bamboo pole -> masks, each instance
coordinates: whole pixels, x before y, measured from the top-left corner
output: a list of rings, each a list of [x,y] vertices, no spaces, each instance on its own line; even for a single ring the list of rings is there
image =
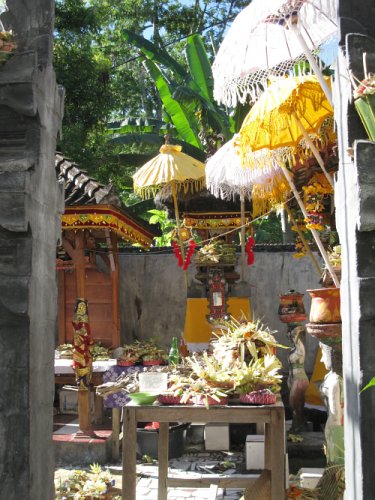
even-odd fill
[[[311,150],[314,156],[325,175],[331,186],[334,188],[334,184],[333,180],[331,176],[327,171],[325,167],[323,159],[320,154],[319,150],[317,149],[298,116],[295,111],[292,111],[292,115],[299,127],[302,133],[307,144]]]
[[[245,234],[246,230],[245,223],[246,225],[245,214],[245,202],[243,194],[240,195],[241,218],[241,230],[240,234],[241,240],[241,282],[246,281],[244,280],[245,272],[245,268],[246,264],[245,261]]]
[[[333,108],[332,92],[327,83],[321,71],[304,38],[291,18],[286,21],[289,28],[294,35],[297,39],[299,43],[304,54],[308,60],[327,98],[327,99]]]
[[[332,277],[334,283],[336,287],[340,288],[340,283],[334,270],[329,260],[328,256],[324,247],[321,241],[318,233],[315,229],[311,229],[311,231],[318,247],[322,256],[326,266]],[[291,188],[301,210],[305,218],[308,218],[308,214],[301,198],[288,170],[284,164],[280,164],[283,172]]]
[[[298,234],[306,251],[309,255],[318,273],[319,277],[321,277],[322,271],[311,250],[302,232],[299,228],[294,218],[290,209],[286,203],[284,206],[292,223],[293,223],[296,228]]]

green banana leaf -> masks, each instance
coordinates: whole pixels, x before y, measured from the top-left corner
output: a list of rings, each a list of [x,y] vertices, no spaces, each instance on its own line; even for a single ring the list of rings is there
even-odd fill
[[[156,127],[152,126],[147,126],[127,125],[123,125],[122,127],[115,129],[109,129],[106,131],[108,136],[109,135],[115,135],[127,133],[138,132],[144,133],[149,132],[154,132]]]
[[[191,116],[188,118],[185,113],[179,102],[173,99],[171,91],[167,82],[158,66],[150,60],[145,60],[144,63],[150,75],[154,81],[158,90],[162,102],[167,112],[170,116],[178,133],[183,140],[199,148],[203,148],[199,139],[198,134],[194,132],[193,127],[198,131],[198,124],[192,120]]]
[[[158,129],[165,125],[163,121],[156,118],[151,117],[124,117],[123,119],[107,123],[107,129],[114,130],[121,130],[125,126],[151,127],[152,126]]]
[[[178,86],[173,94],[173,97],[180,102],[183,102],[187,109],[193,108],[194,112],[198,109],[199,105],[205,113],[207,121],[212,128],[219,131],[224,135],[226,140],[229,140],[233,135],[229,118],[222,110],[196,92],[192,88],[185,86]]]
[[[149,60],[155,61],[162,65],[171,69],[178,75],[183,79],[184,79],[188,76],[186,71],[176,60],[169,56],[169,55],[165,50],[157,48],[153,43],[143,37],[132,32],[128,30],[124,29],[123,31],[125,39],[131,44],[135,47],[139,49]]]
[[[210,63],[204,46],[201,37],[198,35],[193,35],[188,37],[186,49],[187,60],[192,78],[196,85],[192,89],[199,92],[202,97],[213,103],[213,77]]]

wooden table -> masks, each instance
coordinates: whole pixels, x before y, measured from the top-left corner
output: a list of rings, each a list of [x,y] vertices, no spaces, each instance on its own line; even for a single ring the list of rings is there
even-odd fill
[[[217,479],[215,483],[222,487],[252,488],[249,492],[252,499],[256,500],[257,496],[256,492],[261,490],[266,482],[270,481],[271,489],[271,500],[281,500],[285,498],[285,431],[284,408],[282,403],[278,401],[275,405],[265,406],[211,406],[208,410],[204,407],[184,405],[172,406],[137,406],[129,404],[124,407],[123,436],[123,481],[122,500],[136,500],[136,490],[137,478],[136,474],[137,422],[145,422],[156,421],[160,423],[158,443],[159,478],[158,485],[158,500],[167,500],[167,487],[208,487],[215,482],[212,478],[191,479],[187,478],[168,478],[168,455],[169,423],[173,422],[240,423],[250,423],[265,424],[265,469],[258,479],[236,479],[235,476]]]

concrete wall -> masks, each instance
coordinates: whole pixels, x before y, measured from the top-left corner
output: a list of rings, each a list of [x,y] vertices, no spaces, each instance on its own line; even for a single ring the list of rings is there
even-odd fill
[[[123,342],[129,342],[136,338],[143,339],[155,336],[162,345],[168,346],[173,335],[179,335],[183,331],[186,307],[186,290],[182,271],[177,266],[176,258],[171,253],[162,253],[158,254],[120,254],[120,290],[121,336]],[[256,252],[254,265],[246,268],[245,281],[250,284],[249,290],[253,317],[259,318],[272,329],[278,332],[276,336],[280,343],[290,346],[286,334],[286,325],[280,322],[278,318],[279,295],[292,289],[305,294],[304,301],[306,311],[309,312],[311,300],[305,290],[319,287],[319,277],[309,258],[293,259],[291,252],[263,252]],[[306,369],[311,374],[316,356],[317,342],[308,335],[306,341],[307,350]],[[280,350],[279,355],[286,369],[288,351]],[[189,284],[194,279],[195,269],[193,265],[188,270]]]

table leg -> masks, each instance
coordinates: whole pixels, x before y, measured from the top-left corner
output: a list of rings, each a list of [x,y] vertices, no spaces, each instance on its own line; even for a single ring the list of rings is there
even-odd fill
[[[103,422],[104,415],[103,398],[99,396],[98,397],[94,391],[94,423],[97,424],[102,424]]]
[[[284,409],[280,408],[271,412],[271,440],[270,444],[271,474],[271,499],[276,500],[285,499],[285,428]]]
[[[264,469],[272,470],[271,469],[271,444],[272,440],[271,427],[271,423],[265,423],[264,426]]]
[[[169,422],[160,422],[158,444],[158,460],[159,464],[158,469],[158,500],[167,500],[167,493],[168,461],[169,439]]]
[[[137,483],[136,468],[136,424],[135,409],[130,407],[124,407],[123,426],[123,439],[122,460],[123,464],[122,483],[122,500],[136,500],[136,487]]]
[[[117,461],[119,458],[119,453],[120,441],[119,437],[120,433],[121,409],[120,408],[113,408],[112,411],[112,460]]]

